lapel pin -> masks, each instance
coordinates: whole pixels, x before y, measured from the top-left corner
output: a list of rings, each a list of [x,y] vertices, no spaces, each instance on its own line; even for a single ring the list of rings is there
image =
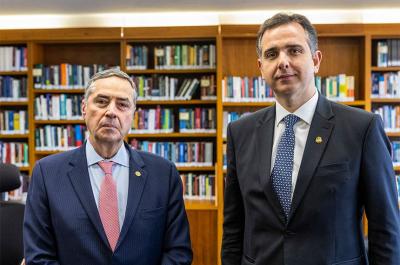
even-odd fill
[[[138,177],[142,175],[141,174],[139,171],[135,171],[135,175]]]
[[[322,137],[318,136],[315,138],[315,142],[318,144],[321,144],[323,142]]]

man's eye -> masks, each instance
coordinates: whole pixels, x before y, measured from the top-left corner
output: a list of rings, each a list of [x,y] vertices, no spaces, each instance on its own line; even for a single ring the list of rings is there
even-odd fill
[[[129,108],[129,104],[127,103],[119,103],[119,107],[122,108]]]
[[[107,100],[103,99],[97,99],[96,102],[97,104],[102,105],[106,105],[107,104]]]
[[[302,50],[298,48],[293,48],[295,49],[291,49],[291,53],[294,54],[301,54],[302,52]]]
[[[268,52],[265,54],[265,58],[270,59],[276,57],[276,52]]]

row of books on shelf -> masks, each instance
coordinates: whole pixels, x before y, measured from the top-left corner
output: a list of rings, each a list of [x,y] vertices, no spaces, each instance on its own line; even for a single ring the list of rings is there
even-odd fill
[[[27,71],[27,48],[23,46],[1,46],[0,49],[0,71]]]
[[[16,78],[9,76],[0,76],[0,101],[27,101],[28,92],[27,85],[27,77],[22,77]]]
[[[197,131],[210,132],[216,132],[216,112],[215,108],[203,108],[197,107],[195,108],[179,108],[179,131],[182,132],[197,130]]]
[[[29,162],[28,145],[27,143],[15,142],[6,142],[0,141],[0,162],[3,163],[11,163],[17,166],[21,167],[25,167],[29,166]]]
[[[53,65],[35,64],[34,66],[33,73],[34,89],[80,89],[84,88],[90,79],[92,75],[100,71],[118,66],[103,65],[103,64],[84,65],[72,64],[64,63],[59,65]]]
[[[149,64],[148,65],[149,50],[147,46],[145,45],[133,45],[127,44],[126,47],[126,61],[127,69],[130,70],[142,70],[147,69]]]
[[[374,98],[400,98],[400,71],[398,72],[381,73],[373,72],[371,75],[371,86],[372,84],[371,97]]]
[[[199,174],[189,173],[187,174],[181,174],[180,176],[182,181],[183,187],[183,193],[184,199],[193,200],[215,200],[215,175],[207,174]]]
[[[213,166],[213,156],[214,146],[213,142],[166,142],[140,141],[136,139],[132,139],[130,142],[131,146],[136,149],[152,153],[160,156],[175,163],[177,167],[181,167],[188,166],[192,167],[201,166]]]
[[[273,93],[272,89],[268,86],[262,77],[254,77],[226,76],[222,81],[222,95],[223,101],[228,102],[248,102],[269,101],[273,101]]]
[[[201,44],[203,45],[196,44],[192,45],[188,44],[175,44],[177,45],[172,45],[156,46],[154,49],[154,68],[157,69],[211,69],[216,67],[216,50],[214,44]]]
[[[69,150],[82,145],[84,141],[87,137],[88,133],[85,125],[70,125],[60,126],[46,125],[41,127],[35,128],[35,151],[62,151]]]
[[[28,120],[27,111],[23,110],[1,110],[0,113],[0,130],[1,134],[24,134],[28,133]]]
[[[42,94],[42,95],[35,97],[35,101],[34,110],[36,120],[76,120],[82,118],[81,107],[82,95],[72,94]]]
[[[224,102],[270,102],[274,101],[273,91],[264,80],[262,77],[254,77],[226,76],[222,81],[222,96]],[[347,76],[344,74],[340,74],[336,76],[322,77],[316,76],[316,86],[321,94],[332,100],[339,101],[354,101],[354,91],[355,83],[354,76]]]
[[[226,138],[227,136],[227,127],[229,123],[237,120],[241,117],[251,113],[252,112],[239,112],[231,111],[233,112],[224,111],[223,114],[223,137]]]
[[[380,115],[383,121],[384,127],[386,132],[400,132],[400,106],[388,105],[382,105],[384,106],[374,107],[373,112]]]
[[[132,78],[137,87],[138,93],[138,100],[189,100],[200,90],[200,99],[216,99],[215,75],[202,76],[200,79],[196,78],[186,78],[182,79],[170,76],[160,75],[154,75],[152,76],[132,76]]]
[[[354,97],[355,81],[354,76],[347,76],[344,74],[340,74],[335,76],[324,77],[316,76],[315,79],[316,86],[320,93],[330,99],[336,101],[354,101]]]
[[[388,39],[386,40],[381,40],[377,42],[377,66],[380,67],[400,66],[400,39]]]
[[[175,117],[173,109],[157,106],[156,108],[144,109],[140,108],[135,112],[132,127],[131,133],[147,133],[151,132],[156,133],[174,132],[174,117]],[[216,112],[215,108],[203,108],[198,107],[194,108],[179,108],[179,132],[215,132],[216,126]]]
[[[393,164],[394,162],[396,166],[400,166],[400,141],[393,141],[391,142],[392,150],[392,158]]]

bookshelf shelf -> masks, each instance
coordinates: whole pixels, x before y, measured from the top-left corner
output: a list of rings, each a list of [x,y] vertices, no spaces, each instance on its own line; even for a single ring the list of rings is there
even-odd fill
[[[386,132],[387,136],[390,137],[400,137],[400,132]]]
[[[126,72],[129,74],[139,75],[152,74],[201,74],[212,73],[216,73],[216,69],[149,69],[145,70],[127,70]]]
[[[400,67],[382,67],[372,66],[371,69],[371,71],[382,72],[389,72],[391,71],[395,72],[400,71]]]
[[[216,205],[214,201],[210,200],[185,200],[185,206],[186,210],[218,210],[218,206]]]
[[[0,71],[0,76],[5,75],[20,76],[26,75],[29,73],[26,71]]]
[[[29,134],[2,134],[0,138],[1,139],[27,139],[29,138]]]
[[[36,150],[35,149],[34,154],[40,156],[45,156],[53,154],[57,154],[58,153],[68,151],[66,150],[61,150],[45,151],[40,151]]]
[[[152,134],[152,133],[141,134],[137,134],[131,133],[132,134],[128,134],[128,138],[209,138],[216,137],[216,133],[167,133],[163,134],[157,133]]]
[[[27,101],[0,101],[0,107],[5,106],[28,106],[29,102]]]
[[[35,94],[41,94],[56,93],[71,94],[84,93],[84,88],[80,88],[82,89],[35,89],[33,90]]]
[[[217,101],[215,100],[138,100],[137,103],[138,106],[145,105],[211,105],[216,104]]]
[[[18,167],[20,171],[28,171],[31,169],[28,167]]]
[[[56,124],[64,125],[73,124],[85,124],[84,120],[35,120],[35,124],[39,125]]]
[[[371,98],[371,102],[374,103],[384,103],[393,104],[400,103],[400,98]]]
[[[215,168],[213,167],[177,167],[178,171],[187,172],[199,171],[200,172],[204,171],[207,172],[215,171]]]

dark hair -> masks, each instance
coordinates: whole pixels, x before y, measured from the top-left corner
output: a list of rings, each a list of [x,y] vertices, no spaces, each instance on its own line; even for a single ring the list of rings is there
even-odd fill
[[[318,48],[318,42],[317,33],[315,29],[309,20],[305,16],[298,14],[277,13],[272,17],[268,19],[261,25],[257,35],[257,41],[256,48],[258,56],[261,57],[262,49],[261,44],[261,40],[266,30],[269,30],[286,24],[293,23],[297,23],[301,25],[305,31],[308,37],[307,41],[312,53],[314,53]]]

